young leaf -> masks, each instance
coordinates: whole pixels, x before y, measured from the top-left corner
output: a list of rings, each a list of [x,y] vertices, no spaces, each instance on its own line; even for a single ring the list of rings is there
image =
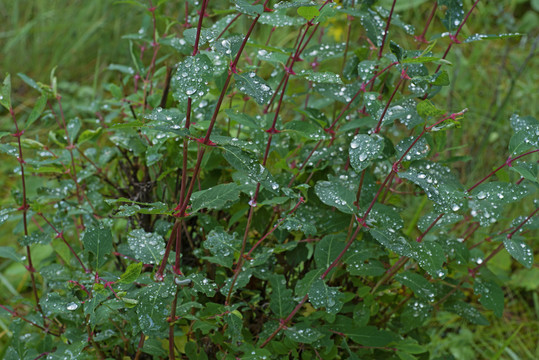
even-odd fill
[[[96,227],[87,229],[82,240],[85,250],[90,252],[95,255],[95,261],[94,265],[96,269],[100,268],[105,262],[105,256],[109,254],[113,249],[113,240],[110,228],[106,227]]]
[[[120,281],[119,279],[118,283],[128,284],[134,282],[138,277],[141,273],[143,265],[142,261],[137,263],[133,263],[128,266],[124,273],[120,276]]]
[[[308,21],[312,20],[319,15],[320,15],[320,12],[316,6],[302,6],[297,9],[298,16],[299,15]]]

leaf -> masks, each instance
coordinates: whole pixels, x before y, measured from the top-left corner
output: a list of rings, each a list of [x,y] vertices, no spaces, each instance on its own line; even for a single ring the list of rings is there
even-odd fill
[[[315,192],[319,199],[325,204],[336,208],[342,212],[350,214],[354,213],[356,209],[354,205],[355,198],[353,193],[348,189],[342,185],[334,181],[318,181],[315,186]]]
[[[401,62],[403,55],[403,50],[398,44],[391,40],[389,45],[390,47],[391,52],[395,55],[398,61]]]
[[[257,76],[255,72],[248,72],[250,73],[238,74],[234,74],[237,89],[241,92],[251,97],[260,105],[267,104],[273,94],[273,91],[269,85],[261,78]]]
[[[526,244],[524,237],[514,235],[510,238],[505,238],[503,242],[506,249],[512,257],[520,263],[527,268],[531,268],[533,265],[534,258],[532,249]]]
[[[445,111],[437,108],[430,100],[425,100],[418,103],[417,104],[417,111],[419,115],[423,118],[427,119],[430,117],[440,117],[444,115]]]
[[[47,96],[43,93],[38,99],[35,104],[33,109],[28,118],[26,124],[26,128],[28,128],[40,117],[44,110],[47,103]]]
[[[522,117],[515,113],[511,115],[510,119],[510,123],[512,128],[515,132],[523,131],[523,130],[527,131],[531,131],[533,129],[538,125],[539,125],[539,121],[533,117],[532,116],[528,116]]]
[[[231,235],[227,233],[222,228],[211,230],[203,244],[204,248],[208,249],[215,256],[212,258],[208,258],[208,260],[226,267],[231,268],[233,264],[235,252],[239,250],[240,240],[236,239],[236,235],[235,233]]]
[[[113,249],[113,241],[112,234],[110,228],[106,227],[94,227],[86,230],[82,240],[85,250],[90,252],[95,255],[95,261],[92,265],[97,269],[104,265],[105,261],[105,256],[111,253]]]
[[[260,17],[258,22],[260,23],[277,27],[294,26],[302,26],[305,22],[303,18],[295,16],[296,17],[288,16],[286,13],[286,9],[281,10],[279,9],[275,9],[271,12],[264,12]]]
[[[444,226],[453,224],[461,220],[462,220],[463,216],[459,214],[453,213],[445,213],[436,223],[432,229],[438,229]],[[428,213],[420,218],[418,222],[418,227],[421,232],[426,231],[429,226],[437,219],[440,213]]]
[[[367,36],[375,46],[381,46],[383,37],[383,33],[385,28],[385,24],[381,18],[373,11],[367,8],[367,11],[363,11],[359,12],[360,21],[366,32]]]
[[[403,159],[405,161],[410,161],[422,159],[428,155],[430,150],[430,147],[425,137],[421,137],[412,147],[413,142],[418,138],[414,136],[412,136],[402,140],[395,146],[396,152],[396,158],[400,159],[405,152],[406,154]],[[406,151],[412,146],[408,153]]]
[[[306,49],[303,54],[307,58],[312,59],[316,58],[317,62],[321,62],[329,59],[340,58],[346,47],[346,43],[338,43],[334,44],[322,44],[313,46]]]
[[[349,152],[350,162],[356,171],[359,172],[370,166],[371,162],[380,156],[384,147],[384,141],[382,137],[376,134],[371,136],[363,134],[358,134],[353,139],[350,144]]]
[[[290,301],[293,295],[292,290],[286,288],[286,280],[282,274],[274,274],[268,278],[271,286],[272,292],[270,296],[270,308],[276,316],[280,318],[284,318],[292,311],[294,307],[294,303]]]
[[[207,297],[213,297],[214,296],[217,288],[216,284],[205,276],[205,274],[199,273],[192,273],[187,278],[192,280],[193,284],[193,291],[204,293]]]
[[[284,125],[284,130],[292,131],[297,133],[303,137],[313,140],[324,140],[327,138],[326,135],[321,127],[305,121],[290,121]]]
[[[298,16],[299,15],[308,21],[312,20],[319,15],[320,15],[320,12],[316,6],[302,6],[297,9]]]
[[[474,292],[480,296],[479,301],[484,307],[490,310],[493,310],[495,315],[499,318],[502,316],[504,307],[504,294],[502,288],[494,282],[481,280],[477,279],[474,284]]]
[[[4,79],[2,87],[0,90],[0,105],[1,105],[9,111],[11,108],[11,79],[10,74],[6,74],[6,76]]]
[[[264,12],[264,8],[262,4],[254,5],[250,5],[252,4],[245,0],[235,0],[235,6],[236,10],[242,13],[252,16],[260,15]]]
[[[315,281],[318,280],[325,270],[323,267],[318,269],[309,271],[303,278],[298,280],[296,284],[295,291],[296,296],[301,298],[307,295]]]
[[[169,307],[176,288],[175,286],[172,286],[171,280],[167,280],[162,282],[153,283],[141,289],[138,294],[137,299],[139,302],[135,309],[137,314],[138,321],[140,328],[144,333],[145,335],[154,336],[161,336],[162,332],[169,327],[169,323],[167,321],[167,317],[170,316],[170,311]]]
[[[246,286],[249,282],[252,275],[252,269],[248,268],[250,269],[244,269],[238,276],[234,285],[233,291],[231,292],[232,294],[237,290]],[[221,288],[220,291],[222,295],[227,296],[229,292],[230,288],[232,284],[233,277],[229,277],[231,278],[227,278],[225,282]]]
[[[445,254],[442,247],[434,241],[424,241],[420,243],[414,242],[411,243],[414,253],[413,257],[417,260],[418,264],[434,278],[443,278],[446,274],[446,270],[443,269],[443,265],[446,260]]]
[[[377,245],[371,242],[363,242],[354,242],[344,256],[344,263],[347,265],[346,268],[350,275],[357,276],[378,276],[383,274],[386,270],[380,261],[376,260],[377,259],[386,253]]]
[[[535,149],[539,148],[539,124],[535,125],[531,125],[528,130],[521,130],[515,133],[511,138],[509,144],[509,150],[512,155],[519,155],[531,149]]]
[[[535,183],[538,183],[538,168],[539,166],[537,164],[517,161],[517,162],[512,163],[510,170],[517,172],[519,175],[528,180]]]
[[[286,337],[295,342],[301,343],[310,344],[321,338],[324,335],[310,325],[303,323],[298,323],[293,326],[287,328],[284,332]]]
[[[422,276],[416,273],[410,271],[406,271],[406,272],[395,275],[395,279],[403,285],[411,289],[417,297],[430,302],[434,302],[436,294],[436,290],[434,286],[426,279]]]
[[[409,331],[416,328],[421,326],[432,317],[433,307],[426,301],[418,299],[414,301],[409,301],[405,307],[401,315],[400,319],[403,325],[403,331]]]
[[[238,147],[230,145],[225,145],[221,148],[225,150],[224,155],[225,159],[237,170],[247,175],[251,179],[257,182],[260,182],[266,189],[275,194],[278,194],[279,184],[277,184],[268,170],[259,163],[257,158],[254,155],[243,150]]]
[[[129,284],[135,281],[141,273],[143,265],[142,261],[137,263],[133,263],[128,266],[124,273],[120,276],[120,281],[119,279],[118,283]]]
[[[314,281],[308,293],[309,298],[309,302],[316,308],[326,307],[326,311],[330,314],[337,314],[341,309],[343,305],[342,299],[344,295],[340,293],[337,287],[329,287],[323,280],[318,278],[318,279]]]
[[[82,132],[77,140],[78,145],[81,145],[85,143],[85,142],[92,141],[96,140],[102,133],[103,128],[100,127],[95,130],[87,129]]]
[[[80,120],[80,119],[76,118],[69,120],[69,121],[67,125],[67,133],[71,142],[75,142],[76,137],[78,134],[82,125],[82,124]]]
[[[474,34],[468,37],[463,41],[461,42],[466,43],[468,43],[476,41],[489,40],[505,39],[509,38],[513,38],[522,36],[522,34],[518,33],[507,33],[505,34]]]
[[[16,262],[22,262],[24,258],[22,255],[18,254],[14,248],[7,246],[0,246],[0,258],[6,258]]]
[[[226,109],[225,112],[230,119],[244,126],[246,126],[252,129],[260,129],[262,128],[261,124],[257,123],[255,118],[249,115],[243,113],[235,112],[234,110],[230,109]]]
[[[413,162],[409,168],[403,172],[399,172],[398,176],[403,179],[407,179],[419,186],[426,192],[428,198],[436,204],[435,209],[441,212],[447,212],[451,211],[456,212],[465,206],[465,194],[464,189],[455,176],[451,173],[450,169],[438,163],[423,160],[419,160]]]
[[[525,186],[502,182],[491,182],[481,184],[471,191],[472,199],[469,203],[471,210],[471,215],[480,222],[481,226],[487,226],[497,221],[501,217],[505,205],[521,200],[530,194],[530,190]]]
[[[177,65],[177,69],[171,80],[171,88],[173,97],[180,103],[187,103],[187,99],[191,98],[196,101],[206,95],[209,90],[207,83],[213,78],[213,66],[210,59],[205,54],[198,54],[198,55],[188,57]]]
[[[46,245],[48,244],[52,241],[53,237],[51,234],[44,232],[33,232],[32,234],[25,236],[21,239],[19,239],[19,244],[22,246],[27,246],[35,244],[39,244]]]
[[[411,244],[402,233],[394,230],[385,229],[381,229],[371,228],[370,233],[377,241],[385,247],[389,249],[399,255],[409,257],[413,257],[414,252],[413,252]]]
[[[213,42],[219,33],[217,30],[210,28],[202,28],[201,31],[199,41],[199,47],[209,42]],[[184,38],[190,45],[194,46],[196,39],[197,31],[197,27],[186,29],[183,33]]]
[[[420,56],[422,57],[417,57],[407,58],[400,61],[403,64],[418,64],[430,62],[440,63],[444,62],[440,62],[441,58],[429,56]]]
[[[306,80],[318,83],[324,83],[343,84],[342,80],[339,74],[331,72],[316,72],[312,70],[302,70],[298,73],[298,77],[305,78]]]
[[[444,308],[446,310],[457,314],[466,320],[473,324],[482,325],[490,325],[489,321],[475,308],[470,304],[460,301],[449,302],[445,303]]]
[[[438,0],[438,4],[441,8],[445,7],[445,16],[442,20],[442,24],[446,27],[447,30],[451,32],[457,29],[461,22],[464,16],[464,12],[463,7],[462,0]]]
[[[314,257],[316,264],[318,268],[327,269],[329,266],[337,257],[345,247],[345,242],[343,236],[339,235],[327,235],[319,241],[315,249]]]
[[[192,204],[190,209],[194,212],[205,208],[218,210],[228,208],[232,204],[239,200],[240,186],[235,183],[229,183],[227,184],[220,184],[211,188],[193,193],[191,197]]]
[[[374,326],[364,326],[360,327],[352,328],[344,333],[351,338],[355,342],[364,346],[383,347],[390,343],[398,340],[398,336],[390,331],[384,330],[380,330]]]
[[[146,264],[159,264],[160,261],[165,252],[165,244],[162,237],[155,233],[148,233],[141,229],[135,229],[130,232],[127,237],[128,244],[136,259]]]

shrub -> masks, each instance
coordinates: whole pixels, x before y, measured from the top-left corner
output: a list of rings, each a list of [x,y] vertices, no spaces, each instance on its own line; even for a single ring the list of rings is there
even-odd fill
[[[30,114],[18,111],[11,101],[10,76],[5,76],[0,102],[8,111],[13,128],[2,134],[1,152],[18,160],[19,186],[12,191],[13,201],[1,210],[0,221],[11,225],[20,248],[2,247],[0,256],[25,265],[29,276],[26,291],[1,305],[4,317],[11,317],[11,343],[4,353],[6,359],[183,358],[195,359],[344,358],[359,359],[428,358],[428,324],[449,311],[474,324],[487,325],[486,311],[500,317],[504,308],[504,280],[486,266],[498,252],[505,251],[526,268],[533,265],[532,237],[538,226],[536,194],[539,121],[515,114],[509,120],[514,132],[497,168],[465,187],[453,167],[466,159],[452,156],[446,144],[448,131],[467,122],[465,109],[445,109],[444,102],[452,65],[446,58],[451,49],[479,41],[519,37],[515,34],[465,36],[464,24],[472,28],[477,0],[467,9],[460,0],[434,2],[423,28],[416,28],[395,12],[396,1],[383,1],[387,8],[370,1],[260,3],[236,0],[231,4],[185,1],[185,16],[168,16],[172,4],[149,2],[148,20],[137,34],[125,35],[134,63],[109,65],[119,81],[105,85],[109,95],[92,103],[69,95],[69,90],[58,86],[53,72],[50,86],[20,77],[40,94]],[[446,32],[426,38],[430,25],[439,18]],[[334,41],[343,32],[345,42]]]

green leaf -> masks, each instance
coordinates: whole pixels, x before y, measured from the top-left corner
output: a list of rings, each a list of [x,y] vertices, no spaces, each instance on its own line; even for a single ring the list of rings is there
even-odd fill
[[[413,252],[411,244],[402,233],[399,232],[392,229],[381,229],[371,228],[370,233],[377,241],[385,247],[389,249],[399,255],[409,257],[413,257],[414,252]]]
[[[292,311],[294,307],[294,303],[289,300],[293,297],[292,289],[286,289],[286,281],[283,275],[279,274],[273,274],[269,279],[272,291],[270,298],[270,308],[276,316],[280,318],[284,318]]]
[[[450,302],[445,303],[444,308],[446,310],[457,314],[466,320],[473,324],[482,325],[490,325],[489,321],[475,308],[470,304],[460,301],[456,301]]]
[[[313,283],[311,287],[308,292],[309,301],[315,308],[319,308],[324,307],[328,313],[333,314],[337,314],[341,309],[343,305],[342,299],[344,295],[340,293],[337,287],[329,287],[322,279],[318,278]]]
[[[205,208],[219,210],[227,208],[234,203],[238,201],[241,187],[235,183],[230,183],[226,184],[220,184],[211,188],[197,192],[194,192],[191,197],[192,204],[190,209],[194,212]]]
[[[468,43],[476,41],[489,40],[505,39],[509,38],[513,38],[522,36],[522,34],[516,33],[507,33],[505,34],[474,34],[468,37],[463,41],[461,42],[466,43]]]
[[[359,13],[360,21],[366,32],[367,36],[375,46],[381,46],[383,37],[383,33],[385,28],[385,24],[378,14],[368,8],[367,11],[362,11]]]
[[[145,335],[154,336],[161,336],[163,331],[169,328],[169,324],[166,317],[170,316],[170,311],[169,307],[176,288],[174,285],[173,287],[170,279],[165,281],[151,284],[141,289],[138,294],[137,299],[140,303],[136,306],[136,310],[139,326]]]
[[[403,55],[403,50],[398,44],[391,40],[389,46],[391,51],[396,57],[399,62],[401,62]]]
[[[120,277],[118,283],[129,284],[135,281],[141,273],[143,265],[142,261],[137,263],[133,263],[129,265],[125,271]]]
[[[105,261],[105,256],[110,254],[113,249],[113,241],[112,234],[110,228],[106,227],[94,227],[86,230],[82,240],[85,250],[90,252],[95,255],[95,260],[93,266],[97,269],[104,265]]]
[[[260,182],[262,186],[274,194],[278,194],[279,184],[277,184],[268,170],[259,163],[257,158],[254,155],[243,150],[238,147],[230,145],[226,145],[221,148],[225,150],[224,155],[225,159],[236,169],[247,175],[252,181]]]
[[[297,133],[303,137],[313,140],[322,140],[326,139],[326,135],[321,127],[305,121],[290,121],[284,125],[284,129],[288,131],[292,131]]]
[[[224,320],[227,327],[225,331],[225,336],[227,336],[230,340],[234,342],[238,342],[243,340],[242,332],[243,326],[243,322],[241,317],[237,314],[237,310],[229,313],[224,316]]]
[[[382,137],[376,134],[371,136],[363,134],[358,134],[353,139],[350,144],[349,152],[350,162],[356,171],[359,172],[370,166],[371,162],[380,156],[384,147],[384,141]]]
[[[421,117],[426,119],[430,117],[440,117],[444,115],[445,111],[437,108],[430,100],[426,100],[419,102],[417,105],[417,111],[419,115]]]
[[[299,15],[308,21],[312,20],[319,15],[320,15],[320,12],[316,6],[302,6],[297,9],[298,16]]]
[[[512,163],[510,170],[517,172],[519,175],[528,180],[535,183],[538,183],[538,167],[537,163],[532,163],[520,162],[519,161]]]
[[[445,6],[445,16],[442,20],[442,24],[445,26],[448,31],[452,32],[458,28],[464,16],[464,12],[463,7],[462,0],[438,0],[439,7],[443,9]]]
[[[323,267],[318,269],[309,271],[303,278],[297,281],[295,289],[295,293],[297,297],[303,297],[307,295],[315,281],[318,280],[325,270]]]
[[[444,278],[447,272],[443,269],[443,265],[446,260],[445,254],[442,247],[438,244],[433,241],[424,241],[420,243],[414,242],[411,243],[414,253],[413,257],[417,260],[418,264],[434,278]]]
[[[214,297],[217,287],[217,286],[214,282],[206,277],[205,274],[199,273],[192,273],[187,278],[192,280],[193,284],[193,290],[203,293],[209,297]]]
[[[100,127],[95,130],[88,129],[83,131],[80,135],[77,141],[78,145],[80,145],[86,142],[91,141],[98,139],[101,134],[103,129]]]
[[[318,83],[324,83],[343,84],[341,77],[337,74],[332,72],[316,72],[312,70],[302,70],[298,73],[298,77],[305,78],[306,80]]]
[[[237,290],[242,288],[246,286],[249,282],[252,275],[252,269],[248,268],[250,269],[244,269],[238,276],[234,285],[233,289],[232,294]],[[225,282],[221,288],[220,291],[222,295],[227,296],[231,287],[233,279],[233,277],[229,277],[231,278],[227,278]]]
[[[419,57],[415,57],[403,59],[404,60],[400,61],[403,64],[416,64],[432,62],[440,62],[441,58],[429,56],[421,56]]]
[[[450,169],[438,163],[434,163],[429,161],[420,160],[412,163],[410,167],[405,172],[399,172],[398,176],[403,179],[407,179],[419,186],[426,192],[428,198],[436,204],[435,209],[441,212],[456,212],[465,206],[465,192],[463,187],[455,176],[451,173]]]
[[[208,235],[206,241],[204,241],[203,246],[211,252],[214,257],[207,259],[213,262],[229,268],[233,266],[235,252],[239,250],[240,244],[240,240],[236,239],[236,235],[235,233],[231,235],[227,233],[221,228],[220,229],[212,230]]]
[[[187,99],[191,98],[196,101],[206,95],[209,90],[207,83],[213,79],[213,66],[210,59],[205,54],[198,54],[198,55],[188,57],[182,62],[177,65],[177,69],[171,80],[171,88],[173,96],[179,103],[187,103]]]
[[[474,284],[474,292],[480,296],[479,301],[484,307],[490,310],[493,310],[495,315],[499,318],[502,316],[504,307],[504,295],[503,291],[501,287],[495,283],[490,281],[484,281],[477,279]]]
[[[76,137],[78,134],[82,125],[82,124],[80,120],[81,119],[76,118],[69,120],[69,121],[67,125],[67,132],[69,137],[72,142],[75,142]]]
[[[27,246],[35,244],[40,244],[44,245],[48,244],[52,241],[53,237],[51,234],[44,232],[35,232],[27,236],[25,236],[19,240],[19,244],[22,246]]]
[[[260,105],[267,104],[273,94],[273,91],[269,85],[261,78],[257,76],[255,72],[247,72],[249,73],[238,74],[234,74],[237,90],[251,97]]]
[[[430,302],[434,302],[436,294],[436,290],[434,286],[426,279],[422,276],[416,273],[410,271],[406,271],[406,272],[395,275],[395,279],[403,285],[411,289],[417,297]]]
[[[235,6],[236,10],[242,13],[253,16],[260,15],[264,12],[264,8],[262,4],[255,5],[251,5],[251,3],[245,0],[235,0]]]
[[[6,76],[4,79],[2,87],[0,90],[0,104],[9,111],[11,108],[11,79],[10,74],[6,74]]]
[[[291,327],[288,327],[284,332],[286,337],[295,342],[301,343],[310,344],[323,337],[323,334],[311,326],[307,324],[303,323],[299,323]]]
[[[261,124],[257,123],[255,118],[246,114],[242,113],[235,112],[234,110],[230,109],[226,109],[225,112],[230,119],[236,122],[241,125],[249,127],[251,129],[260,129],[262,128]]]
[[[353,214],[356,209],[354,205],[355,195],[347,188],[339,183],[332,181],[318,181],[315,186],[315,190],[316,194],[321,201],[325,204],[336,208],[344,213]]]
[[[28,118],[26,124],[26,128],[28,128],[40,117],[44,110],[47,103],[47,96],[43,93],[38,99],[35,104],[33,109]]]
[[[539,148],[539,124],[537,125],[532,125],[526,130],[521,130],[517,132],[511,137],[509,145],[509,150],[512,155],[519,155],[531,149],[535,149]]]
[[[510,238],[505,238],[503,242],[506,249],[512,257],[523,265],[527,268],[531,268],[533,266],[533,262],[534,258],[532,249],[528,245],[525,241],[524,237],[514,235]]]
[[[162,237],[155,233],[148,233],[141,229],[135,229],[130,232],[127,237],[127,240],[129,247],[133,253],[135,258],[145,264],[159,264],[165,252],[165,244]]]
[[[379,246],[371,242],[365,242],[354,242],[344,256],[344,263],[347,265],[346,268],[350,275],[357,276],[378,276],[383,274],[386,270],[381,262],[376,259],[386,254]]]
[[[201,31],[199,41],[199,47],[209,42],[213,42],[219,33],[218,31],[210,28],[202,28]],[[194,46],[196,40],[197,30],[197,26],[187,29],[183,33],[183,37],[190,45]]]
[[[355,342],[362,345],[367,346],[381,347],[385,346],[390,343],[398,340],[398,336],[390,331],[384,330],[380,330],[374,326],[363,326],[349,329],[345,334],[351,338]]]
[[[527,187],[504,182],[491,182],[481,184],[471,191],[472,199],[469,203],[471,210],[471,215],[480,222],[481,226],[487,226],[497,221],[501,217],[505,205],[521,200],[531,193]]]
[[[459,214],[453,213],[446,213],[438,220],[432,229],[438,229],[444,226],[453,224],[461,220],[462,220],[463,216]],[[421,232],[426,231],[429,226],[437,219],[440,213],[428,213],[420,218],[418,222],[418,227]]]
[[[344,249],[345,245],[344,237],[340,235],[327,235],[319,241],[315,249],[314,257],[317,267],[320,268],[327,269],[329,266],[337,257],[342,251]]]
[[[0,258],[6,258],[16,262],[22,262],[24,258],[22,255],[18,254],[14,248],[7,246],[0,246]]]
[[[419,139],[408,152],[406,152],[410,148],[417,137],[413,136],[404,139],[399,142],[395,147],[396,151],[396,158],[400,159],[405,152],[406,154],[403,159],[405,161],[410,161],[417,160],[421,159],[425,157],[429,154],[430,148],[429,144],[424,136]]]

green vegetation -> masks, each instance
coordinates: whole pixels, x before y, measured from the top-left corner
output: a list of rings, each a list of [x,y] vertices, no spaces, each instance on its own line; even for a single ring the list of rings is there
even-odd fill
[[[66,1],[25,0],[0,3],[0,79],[0,356],[9,359],[87,359],[208,359],[539,359],[538,193],[539,123],[535,117],[539,101],[538,45],[539,0],[488,1],[456,0],[229,1],[195,0]]]

